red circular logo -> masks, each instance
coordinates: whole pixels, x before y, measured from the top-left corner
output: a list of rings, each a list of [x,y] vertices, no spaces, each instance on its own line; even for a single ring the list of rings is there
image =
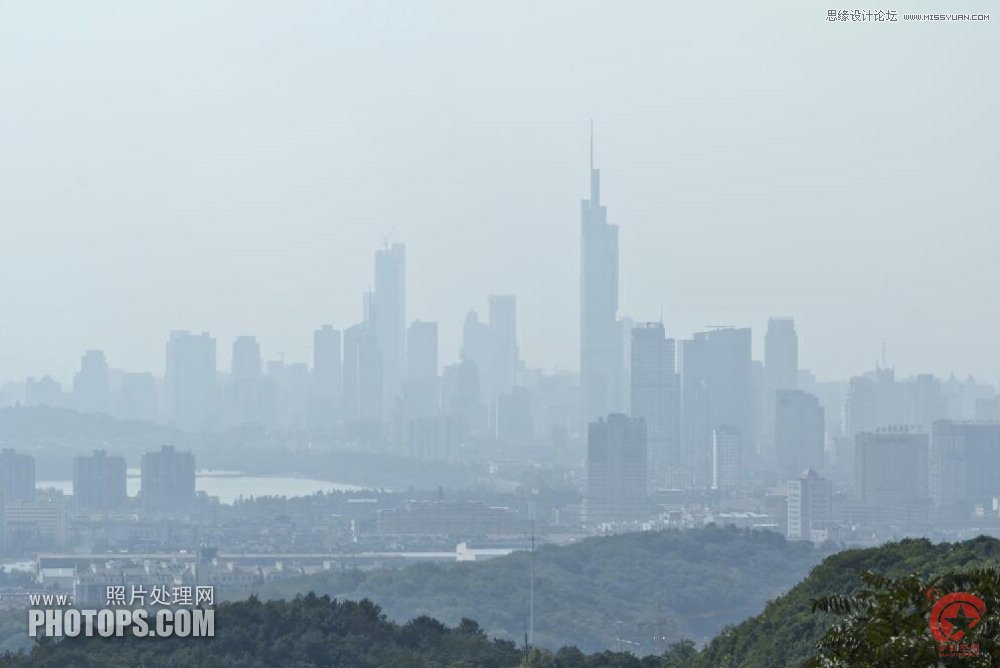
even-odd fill
[[[986,613],[986,607],[983,601],[975,595],[963,592],[955,592],[944,596],[937,601],[931,611],[929,623],[932,636],[940,643],[957,642],[967,635],[981,620]]]

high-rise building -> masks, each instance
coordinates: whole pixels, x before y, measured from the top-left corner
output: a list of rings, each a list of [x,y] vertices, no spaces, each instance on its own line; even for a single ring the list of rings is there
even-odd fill
[[[81,359],[81,369],[74,377],[73,389],[74,399],[74,405],[77,410],[86,413],[111,413],[111,403],[109,374],[104,352],[100,350],[87,350]]]
[[[231,395],[233,415],[233,422],[238,425],[263,424],[260,401],[261,397],[262,358],[260,346],[255,336],[244,335],[236,338],[233,344],[231,367]]]
[[[381,423],[383,418],[383,382],[384,378],[382,352],[378,345],[374,328],[370,322],[364,322],[348,328],[344,333],[344,383],[343,400],[345,420],[370,424]]]
[[[407,376],[404,386],[404,411],[409,416],[428,416],[436,414],[440,407],[440,381],[438,369],[438,323],[415,320],[410,326],[407,332]]]
[[[35,460],[31,455],[17,453],[14,449],[4,448],[0,453],[0,498],[10,501],[32,502],[35,498]]]
[[[721,425],[713,430],[712,437],[712,479],[711,488],[717,490],[728,490],[733,488],[738,484],[741,467],[741,434],[737,429],[728,425]]]
[[[311,381],[310,422],[313,428],[328,431],[342,418],[342,396],[344,384],[341,342],[341,332],[330,325],[324,325],[313,333],[313,365]]]
[[[631,331],[630,413],[633,418],[641,418],[646,422],[649,469],[648,483],[653,487],[666,485],[668,470],[681,467],[679,378],[676,372],[674,339],[666,339],[664,325],[659,322],[638,323]]]
[[[445,413],[453,423],[457,441],[462,442],[472,435],[483,431],[485,423],[484,409],[481,398],[479,371],[476,362],[468,358],[463,358],[460,362],[445,367],[443,375],[443,407]]]
[[[593,166],[593,135],[591,131],[590,160],[590,198],[581,202],[581,306],[580,345],[581,397],[582,401],[581,418],[585,424],[614,411],[622,401],[619,395],[622,373],[621,340],[617,314],[618,308],[618,276],[619,272],[618,227],[607,223],[607,210],[600,200],[600,171]]]
[[[407,378],[416,380],[436,378],[438,374],[438,323],[418,320],[411,323],[407,333]]]
[[[935,506],[952,508],[957,512],[967,515],[977,504],[989,507],[993,498],[1000,497],[1000,423],[940,420],[933,423],[930,444],[929,473],[929,491]]]
[[[383,404],[387,408],[394,405],[402,389],[402,382],[406,368],[406,315],[405,248],[403,244],[395,243],[375,252],[375,285],[373,322],[376,342],[381,351],[383,378],[382,384]]]
[[[489,331],[488,335],[489,359],[489,371],[488,376],[490,383],[489,393],[493,396],[510,393],[517,381],[518,351],[516,329],[516,299],[514,295],[489,295]]]
[[[522,446],[530,444],[534,435],[534,423],[532,414],[531,397],[530,393],[525,387],[514,387],[510,392],[497,396],[496,439],[503,444]]]
[[[712,433],[718,427],[726,425],[738,431],[743,455],[755,450],[752,439],[755,433],[753,416],[754,408],[751,357],[751,329],[725,327],[706,332],[695,333],[692,339],[682,341],[680,347],[680,359],[682,427],[684,466],[690,470],[697,485],[707,486],[711,480],[711,461]]]
[[[926,522],[930,503],[928,488],[928,438],[926,434],[909,432],[905,427],[883,429],[875,433],[867,432],[858,434],[855,439],[855,489],[862,507],[870,523],[875,526],[898,526],[903,527]]]
[[[95,450],[92,455],[76,457],[74,461],[73,482],[73,500],[76,507],[83,510],[114,511],[125,508],[127,501],[127,469],[125,457],[119,456],[108,456],[104,450]]]
[[[191,510],[195,500],[195,458],[190,452],[177,452],[173,446],[163,445],[159,451],[144,453],[141,463],[141,493],[142,505],[145,510],[153,512],[185,512]]]
[[[798,339],[793,319],[785,317],[773,317],[768,320],[768,326],[764,339],[764,372],[761,402],[763,410],[759,417],[763,454],[769,460],[773,461],[777,458],[774,426],[775,414],[776,393],[781,390],[798,390]],[[805,466],[794,470],[801,471]]]
[[[468,359],[475,363],[478,372],[480,387],[485,397],[489,365],[489,325],[480,321],[478,315],[474,309],[470,309],[463,324],[463,334],[460,359]]]
[[[647,470],[646,429],[645,422],[640,418],[633,418],[620,414],[611,414],[605,419],[590,423],[588,430],[587,485],[585,501],[587,522],[591,524],[640,520],[647,515]]]
[[[215,426],[218,405],[217,384],[216,342],[208,333],[194,334],[188,331],[172,331],[166,347],[166,370],[165,381],[167,413],[169,421],[179,428],[190,431],[204,431]]]
[[[817,397],[800,390],[778,389],[775,394],[774,436],[776,451],[776,466],[783,476],[790,477],[808,468],[820,469],[824,467],[825,419],[824,411]]]
[[[819,538],[828,529],[832,516],[832,486],[829,480],[823,478],[814,470],[810,468],[804,471],[801,476],[788,482],[787,521],[787,539],[792,540],[813,540],[814,532],[822,532],[816,536]]]

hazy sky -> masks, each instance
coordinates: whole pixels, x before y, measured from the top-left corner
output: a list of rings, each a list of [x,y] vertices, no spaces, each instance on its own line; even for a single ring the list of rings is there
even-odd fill
[[[902,372],[960,373],[1000,380],[998,92],[1000,14],[987,23],[827,23],[826,6],[790,1],[764,3],[566,2],[22,2],[0,2],[0,380],[50,373],[68,382],[85,348],[104,348],[113,367],[162,372],[166,334],[176,328],[211,331],[218,339],[220,368],[228,368],[234,336],[257,334],[268,358],[309,360],[312,330],[326,321],[342,328],[361,319],[361,292],[372,282],[372,253],[386,234],[408,246],[409,317],[441,321],[441,362],[456,357],[463,315],[492,293],[517,293],[522,354],[533,367],[578,367],[579,200],[587,194],[587,123],[593,117],[610,221],[621,226],[621,312],[638,320],[665,318],[669,334],[682,337],[709,324],[753,325],[757,350],[768,315],[793,315],[800,334],[802,364],[828,379],[870,368],[885,337],[891,362]],[[918,13],[941,4],[908,0],[892,9]],[[968,0],[961,11],[990,11],[992,3]]]

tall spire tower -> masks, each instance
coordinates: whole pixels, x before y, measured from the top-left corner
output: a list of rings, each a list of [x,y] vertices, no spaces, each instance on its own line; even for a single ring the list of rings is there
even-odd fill
[[[594,167],[593,123],[591,120],[590,149],[590,199],[581,201],[581,321],[580,325],[581,377],[581,416],[583,425],[618,409],[622,366],[621,349],[617,319],[618,301],[618,227],[607,223],[607,210],[600,200],[600,170]]]

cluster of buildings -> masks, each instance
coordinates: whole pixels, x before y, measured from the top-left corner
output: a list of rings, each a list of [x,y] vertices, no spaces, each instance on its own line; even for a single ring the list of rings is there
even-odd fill
[[[172,331],[166,346],[165,376],[112,370],[102,350],[86,351],[69,390],[48,376],[5,391],[7,397],[31,405],[46,404],[137,420],[153,420],[205,435],[252,425],[271,433],[308,432],[347,445],[388,450],[401,457],[482,463],[512,460],[561,468],[585,498],[577,516],[590,526],[639,521],[661,512],[718,516],[740,512],[801,538],[834,526],[921,527],[933,520],[963,521],[986,514],[997,494],[995,457],[1000,401],[994,386],[925,375],[900,379],[884,360],[873,371],[842,381],[819,381],[799,364],[799,338],[792,317],[770,317],[763,339],[763,359],[754,359],[751,328],[714,325],[687,338],[671,337],[662,321],[635,321],[618,313],[619,227],[610,223],[591,149],[589,197],[581,202],[580,373],[549,373],[527,367],[519,354],[516,297],[491,294],[484,319],[473,309],[465,318],[457,360],[443,366],[439,360],[438,323],[408,318],[405,246],[388,242],[374,254],[374,288],[363,296],[360,322],[341,329],[327,324],[314,331],[311,364],[266,360],[254,335],[236,337],[221,372],[216,340],[206,332]],[[194,500],[193,459],[166,449],[143,459],[141,500],[146,510],[183,511]],[[74,479],[74,504],[110,511],[124,505],[124,460],[98,453],[78,463]],[[444,522],[502,525],[510,519],[495,509],[452,508]],[[383,526],[404,527],[424,516],[418,504],[385,515]],[[6,501],[11,518],[25,502],[16,489]]]
[[[7,447],[0,452],[0,554],[20,552],[30,548],[63,548],[68,542],[68,518],[71,513],[124,514],[132,507],[127,492],[127,465],[124,457],[111,455],[101,450],[74,459],[72,496],[51,495],[36,489],[35,459],[30,455],[21,453]],[[141,463],[141,486],[138,497],[139,509],[148,516],[160,519],[189,513],[195,505],[195,461],[192,453],[175,451],[174,447],[165,445],[158,451],[144,453]]]

